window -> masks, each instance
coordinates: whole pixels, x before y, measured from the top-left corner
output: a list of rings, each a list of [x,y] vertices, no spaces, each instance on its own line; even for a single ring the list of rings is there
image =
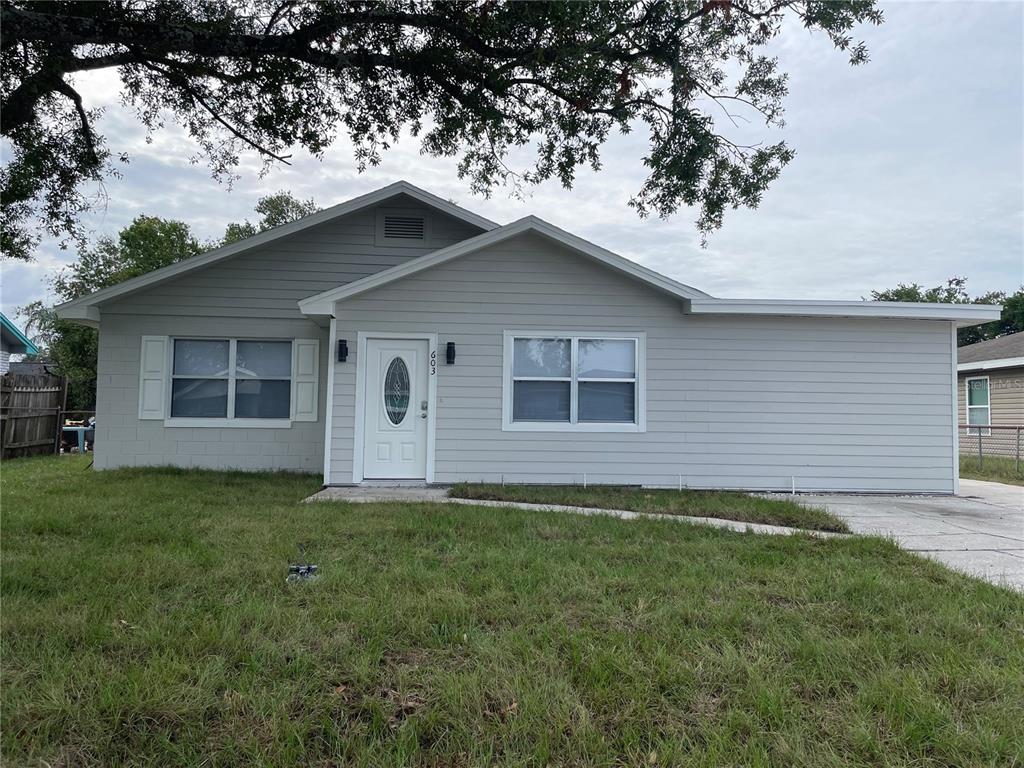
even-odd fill
[[[386,416],[393,426],[398,426],[403,422],[407,413],[410,399],[410,378],[407,366],[402,358],[396,356],[392,360],[387,370],[383,383],[383,394]]]
[[[506,332],[505,347],[506,372],[503,429],[510,430],[644,431],[641,378],[643,351],[643,336],[583,335]]]
[[[269,419],[288,419],[290,415],[292,345],[290,341],[175,339],[173,343],[170,418]]]
[[[989,377],[972,377],[966,379],[966,399],[967,425],[975,427],[990,427],[990,406]],[[974,429],[967,432],[974,433],[990,434],[991,430],[980,430]]]

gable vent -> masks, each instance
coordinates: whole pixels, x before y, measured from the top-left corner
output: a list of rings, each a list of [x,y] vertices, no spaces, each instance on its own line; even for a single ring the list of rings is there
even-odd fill
[[[384,235],[385,239],[424,240],[425,225],[423,217],[391,215],[384,215]]]

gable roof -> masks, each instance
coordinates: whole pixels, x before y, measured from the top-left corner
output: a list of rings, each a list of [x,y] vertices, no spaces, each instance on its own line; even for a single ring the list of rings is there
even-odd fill
[[[6,341],[11,342],[9,351],[33,355],[38,353],[38,348],[34,344],[7,316],[0,312],[0,332]],[[21,351],[13,349],[13,347],[23,347]]]
[[[191,270],[202,268],[352,213],[377,205],[399,195],[406,195],[427,206],[486,231],[494,230],[498,224],[404,181],[400,181],[294,221],[257,234],[241,241],[212,250],[57,306],[55,309],[59,317],[91,325],[99,324],[99,304],[144,289],[171,279]]]
[[[535,216],[528,216],[514,222],[361,279],[299,301],[300,311],[307,315],[333,315],[335,302],[345,300],[395,281],[421,272],[525,233],[534,233],[632,278],[679,299],[710,298],[707,294],[673,280],[557,227]]]
[[[995,305],[945,304],[900,302],[765,300],[719,299],[669,278],[580,238],[534,216],[529,216],[512,223],[342,286],[299,301],[300,312],[313,316],[333,316],[336,303],[434,267],[523,233],[536,233],[632,278],[684,301],[684,312],[691,314],[723,315],[909,319],[954,321],[957,325],[969,325],[998,319],[1002,307]]]
[[[58,317],[85,325],[99,326],[100,304],[175,278],[183,273],[202,268],[401,195],[406,195],[423,204],[483,230],[481,234],[356,281],[298,301],[300,311],[309,316],[333,316],[335,303],[523,233],[532,232],[682,301],[686,313],[716,315],[835,317],[940,320],[950,321],[962,326],[998,320],[1002,307],[998,305],[934,304],[895,302],[750,300],[718,299],[687,285],[680,283],[587,241],[534,216],[527,216],[504,227],[404,181],[390,185],[290,223],[263,232],[239,242],[213,250],[55,307]]]
[[[958,348],[958,370],[962,371],[979,370],[1024,366],[1024,331],[965,346]]]

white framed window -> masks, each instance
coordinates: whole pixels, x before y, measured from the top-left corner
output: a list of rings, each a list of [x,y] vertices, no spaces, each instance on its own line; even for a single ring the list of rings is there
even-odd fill
[[[989,376],[983,376],[965,378],[965,396],[967,423],[968,427],[989,427],[991,423],[990,394]],[[992,434],[990,429],[979,430],[984,435]],[[979,433],[978,429],[972,430],[968,429],[968,433]]]
[[[645,364],[645,335],[605,332],[581,333],[526,331],[505,331],[504,342],[503,431],[645,432],[645,396],[643,379]]]
[[[168,413],[170,420],[202,420],[255,421],[272,420],[287,421],[291,414],[292,368],[292,341],[272,340],[175,338],[171,342],[171,357]]]

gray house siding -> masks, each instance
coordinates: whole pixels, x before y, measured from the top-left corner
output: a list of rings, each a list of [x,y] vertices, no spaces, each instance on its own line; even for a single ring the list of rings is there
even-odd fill
[[[439,346],[454,340],[458,351],[455,366],[438,365],[434,480],[443,483],[465,480],[550,483],[615,483],[673,486],[778,489],[882,491],[953,491],[952,336],[949,322],[795,318],[703,317],[683,314],[682,303],[530,234],[510,240],[338,304],[337,337],[349,339],[352,352],[347,363],[335,363],[329,482],[352,483],[357,361],[354,342],[359,332],[437,332]],[[511,432],[502,430],[503,331],[526,330],[646,333],[646,433]]]
[[[408,198],[399,198],[380,207],[419,210],[427,220],[430,238],[418,248],[375,245],[376,208],[366,209],[300,233],[252,252],[213,265],[102,306],[103,314],[162,315],[304,319],[297,306],[298,300],[359,279],[479,234],[481,230],[457,219],[423,207]]]
[[[479,229],[459,220],[423,207],[409,198],[397,198],[382,207],[416,208],[428,219],[429,240],[420,247],[375,246],[376,208],[371,208],[303,232],[255,252],[233,258],[103,305],[98,359],[96,469],[141,465],[171,465],[189,467],[295,470],[322,473],[328,357],[328,330],[298,312],[298,300],[374,273],[480,233]],[[165,427],[162,420],[139,420],[138,410],[141,339],[145,335],[263,338],[320,338],[320,361],[318,422],[293,422],[290,428]]]
[[[139,374],[142,335],[272,338],[320,338],[320,371],[326,370],[328,352],[327,331],[308,320],[268,320],[244,318],[168,317],[126,314],[104,314],[101,324],[98,362],[96,447],[95,466],[99,470],[128,466],[166,465],[218,469],[264,469],[321,472],[323,465],[324,404],[326,400],[326,377],[321,373],[319,384],[319,419],[315,422],[293,422],[290,427],[280,429],[223,427],[165,427],[162,420],[138,420]]]

